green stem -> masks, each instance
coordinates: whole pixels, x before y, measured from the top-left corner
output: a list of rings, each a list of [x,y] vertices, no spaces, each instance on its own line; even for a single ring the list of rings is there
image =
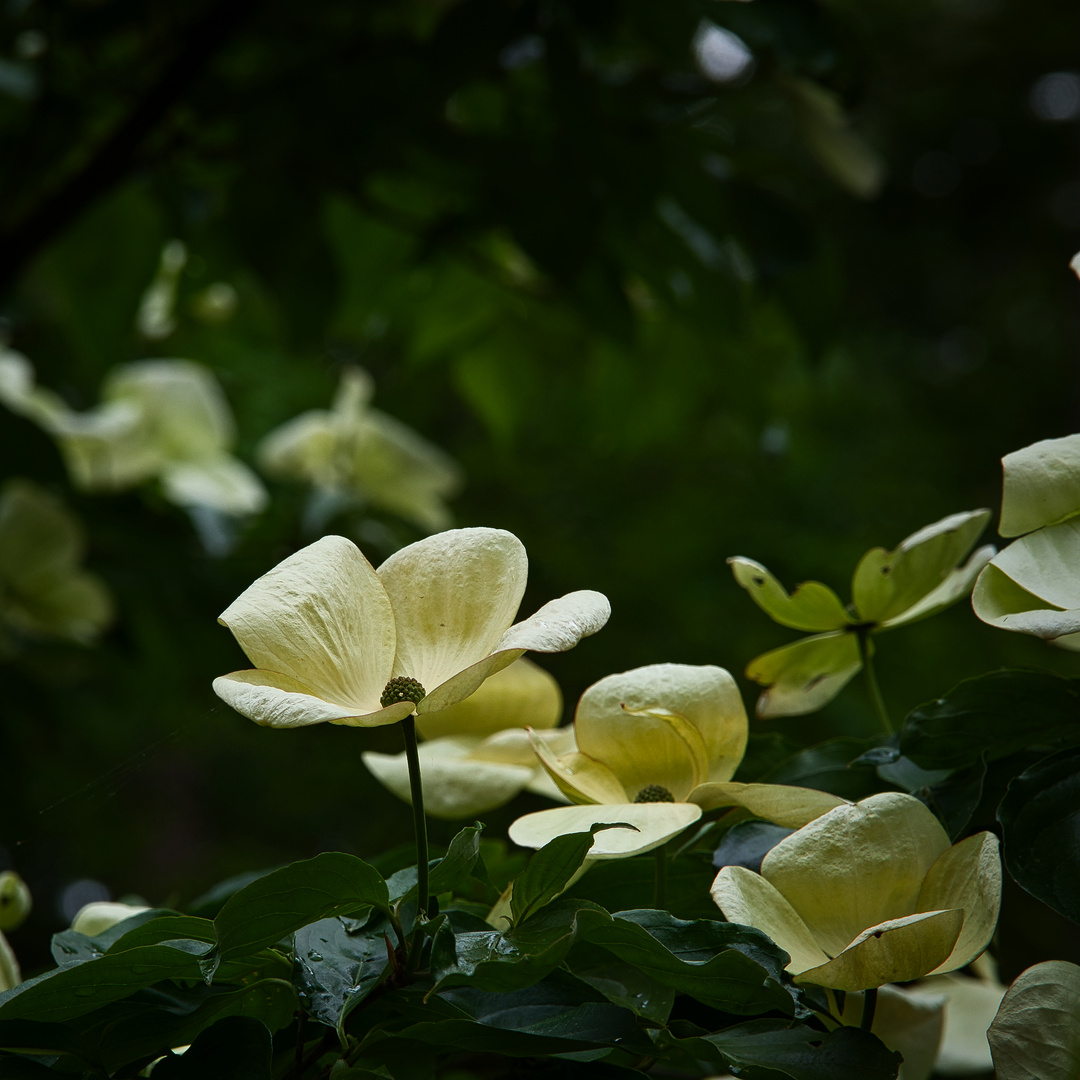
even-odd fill
[[[869,639],[871,630],[867,627],[861,627],[856,630],[860,656],[865,674],[868,689],[874,709],[881,725],[887,734],[892,735],[895,731],[888,714],[877,679],[872,659]]]
[[[878,989],[875,987],[865,991],[864,998],[863,1012],[860,1025],[861,1029],[867,1031],[871,1030],[875,1014],[878,994]]]
[[[415,838],[417,857],[417,883],[418,917],[423,918],[426,914],[429,898],[428,894],[429,868],[428,842],[418,750],[414,715],[409,715],[401,722],[409,773],[411,798],[413,810]]]
[[[667,844],[665,843],[655,849],[654,900],[654,908],[661,910],[666,910],[667,860]]]

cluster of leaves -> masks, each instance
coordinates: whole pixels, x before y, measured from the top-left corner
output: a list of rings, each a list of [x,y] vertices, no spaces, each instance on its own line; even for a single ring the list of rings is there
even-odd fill
[[[221,1075],[251,1077],[429,1077],[457,1063],[500,1076],[525,1062],[551,1076],[640,1075],[639,1068],[662,1061],[678,1068],[734,1068],[744,1075],[820,1080],[842,1074],[891,1080],[899,1060],[869,1033],[844,1027],[831,1032],[808,1021],[816,1004],[784,975],[785,954],[759,931],[707,918],[685,919],[651,908],[612,911],[573,893],[556,899],[579,868],[592,841],[591,833],[568,834],[539,852],[516,881],[512,911],[501,930],[479,916],[499,894],[488,874],[506,860],[497,844],[482,844],[480,824],[461,831],[429,871],[438,914],[418,921],[415,866],[384,877],[371,865],[344,853],[326,853],[266,874],[239,887],[228,882],[196,908],[214,917],[157,910],[136,915],[93,938],[69,930],[53,937],[56,967],[0,999],[0,1044],[22,1050],[19,1076],[133,1076],[152,1062],[155,1078],[202,1077],[210,1061]],[[696,888],[709,863],[697,859]]]

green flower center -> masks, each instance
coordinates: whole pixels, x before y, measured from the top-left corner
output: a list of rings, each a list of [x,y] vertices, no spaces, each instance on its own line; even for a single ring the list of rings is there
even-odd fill
[[[381,695],[380,702],[383,708],[405,701],[410,701],[416,704],[420,703],[426,695],[426,691],[420,682],[413,678],[406,676],[398,676],[389,680]]]
[[[660,785],[652,784],[641,789],[638,793],[634,800],[635,803],[647,803],[662,802],[675,803],[674,797],[668,789]]]

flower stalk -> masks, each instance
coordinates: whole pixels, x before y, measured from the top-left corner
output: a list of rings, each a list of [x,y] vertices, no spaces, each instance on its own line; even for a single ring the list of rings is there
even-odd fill
[[[414,715],[410,714],[401,723],[409,772],[411,798],[413,811],[417,866],[418,917],[423,918],[426,914],[428,904],[429,872],[428,842],[416,731]]]
[[[895,729],[888,714],[876,675],[869,642],[870,632],[870,627],[857,627],[856,632],[860,657],[865,675],[867,687],[875,713],[885,733],[889,735],[895,734]]]

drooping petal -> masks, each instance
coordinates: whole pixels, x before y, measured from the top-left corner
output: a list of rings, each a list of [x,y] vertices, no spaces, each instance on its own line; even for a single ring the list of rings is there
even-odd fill
[[[706,811],[725,806],[740,806],[750,811],[754,816],[788,828],[799,829],[838,806],[847,804],[847,800],[823,791],[801,787],[777,784],[724,782],[703,784],[691,792],[689,799]]]
[[[743,757],[747,738],[746,712],[735,681],[725,669],[711,665],[655,664],[607,677],[590,686],[583,695],[576,711],[575,726],[579,750],[611,767],[631,795],[649,784],[661,784],[680,801],[701,782],[730,779]]]
[[[528,659],[523,657],[486,680],[475,693],[459,703],[437,712],[424,713],[417,721],[417,729],[423,738],[430,739],[452,735],[484,736],[509,727],[543,729],[554,727],[562,715],[562,697],[557,681],[548,673]]]
[[[856,635],[849,632],[835,632],[812,636],[760,655],[747,665],[746,676],[767,688],[759,697],[756,708],[758,717],[763,718],[806,714],[815,711],[831,701],[862,667]]]
[[[985,545],[975,550],[963,566],[956,569],[937,587],[906,611],[882,624],[882,630],[909,624],[938,613],[969,594],[978,575],[998,551],[994,545]]]
[[[550,653],[566,651],[578,644],[582,638],[594,634],[604,626],[610,616],[610,604],[606,596],[593,590],[578,590],[546,603],[533,616],[509,627],[497,645],[498,650],[511,650],[522,649]]]
[[[1067,643],[1069,636],[1080,632],[1080,607],[1067,610],[1046,606],[1046,602],[1023,588],[1004,573],[991,561],[980,574],[973,589],[972,603],[975,613],[982,621],[1003,629],[1026,633],[1045,639]]]
[[[207,507],[230,515],[249,515],[261,512],[267,504],[269,496],[262,482],[252,470],[240,460],[227,455],[219,455],[214,457],[192,461],[182,461],[166,464],[161,471],[163,493],[168,500],[181,507]]]
[[[269,476],[307,480],[312,483],[331,488],[336,486],[335,461],[336,437],[330,421],[330,414],[325,410],[308,410],[276,428],[264,437],[256,448],[256,459],[260,469]]]
[[[933,862],[950,847],[948,836],[932,812],[914,796],[887,791],[834,809],[778,843],[764,858],[760,872],[789,899],[825,951],[838,956],[863,929],[915,912],[920,888]]]
[[[1052,607],[1063,609],[1080,609],[1080,518],[1057,525],[1047,527],[1013,542],[993,559],[991,564],[1021,587]]]
[[[852,584],[853,602],[859,617],[866,622],[883,623],[900,616],[941,585],[967,555],[991,516],[990,510],[981,510],[953,514],[912,534],[890,553],[878,547],[866,553],[856,568]]]
[[[533,748],[539,761],[558,788],[574,803],[621,804],[629,801],[630,795],[625,789],[617,776],[604,764],[576,751],[561,754],[547,741],[541,738],[539,733],[530,733]]]
[[[1042,527],[1059,523],[1080,513],[1080,434],[1040,441],[1003,457],[1003,490],[1000,535],[1007,537],[1015,537]]]
[[[381,695],[392,673],[395,639],[394,616],[382,583],[367,560],[351,541],[339,536],[327,536],[291,556],[257,580],[219,616],[256,667],[288,677],[303,686],[307,692],[338,708],[341,717],[379,713]]]
[[[808,983],[846,991],[861,991],[890,983],[911,981],[936,968],[952,950],[963,921],[962,911],[948,910],[921,913],[884,921],[863,931],[849,946],[833,959],[818,967],[807,970],[796,976],[796,983]]]
[[[789,595],[775,576],[759,563],[743,557],[731,557],[726,560],[732,569],[736,582],[748,592],[757,605],[777,623],[794,629],[808,631],[822,631],[839,630],[854,622],[835,592],[820,582],[813,581],[802,583]]]
[[[411,712],[412,702],[397,703],[385,709],[377,707],[372,711],[364,711],[327,700],[317,695],[301,682],[287,675],[262,669],[230,673],[215,679],[212,687],[218,696],[238,712],[261,725],[279,728],[304,726],[322,722],[340,723],[349,726],[380,726],[400,721]]]
[[[235,426],[230,408],[219,383],[209,369],[193,361],[176,359],[151,359],[122,365],[111,371],[102,388],[102,400],[128,402],[137,408],[152,439],[165,459],[195,459],[220,453],[229,449],[235,438]]]
[[[826,963],[828,958],[798,913],[784,896],[762,876],[743,867],[727,866],[720,870],[711,887],[711,897],[730,922],[752,926],[762,931],[790,955],[787,971],[796,974]]]
[[[418,750],[426,813],[436,818],[453,820],[472,817],[502,806],[520,792],[533,776],[533,767],[482,760],[472,755],[477,740],[451,737],[437,739],[421,744]],[[366,752],[361,755],[365,765],[379,781],[402,800],[412,804],[408,765],[405,754],[394,755]]]
[[[687,803],[657,803],[639,804],[628,803],[608,805],[586,805],[558,807],[529,814],[516,820],[509,828],[510,840],[524,847],[540,848],[558,836],[574,832],[588,831],[595,823],[625,823],[635,826],[635,830],[616,828],[598,831],[588,855],[590,859],[623,858],[652,850],[681,832],[700,818],[700,808]]]
[[[114,491],[134,486],[155,475],[162,465],[163,458],[159,447],[153,443],[140,413],[132,402],[114,401],[80,413],[68,412],[57,417],[49,428],[58,441],[69,472],[76,487],[89,491]]]
[[[524,547],[513,534],[498,529],[474,528],[441,532],[401,549],[381,565],[377,572],[392,606],[397,629],[397,651],[392,673],[417,679],[429,694],[453,677],[492,655],[512,622],[525,589],[528,565]],[[447,700],[440,707],[455,703]]]
[[[943,973],[966,966],[985,950],[997,926],[1002,886],[1001,862],[998,851],[999,841],[992,833],[983,832],[967,838],[942,853],[932,865],[920,890],[917,910],[962,909],[965,917],[962,931],[950,956],[933,974]]]

